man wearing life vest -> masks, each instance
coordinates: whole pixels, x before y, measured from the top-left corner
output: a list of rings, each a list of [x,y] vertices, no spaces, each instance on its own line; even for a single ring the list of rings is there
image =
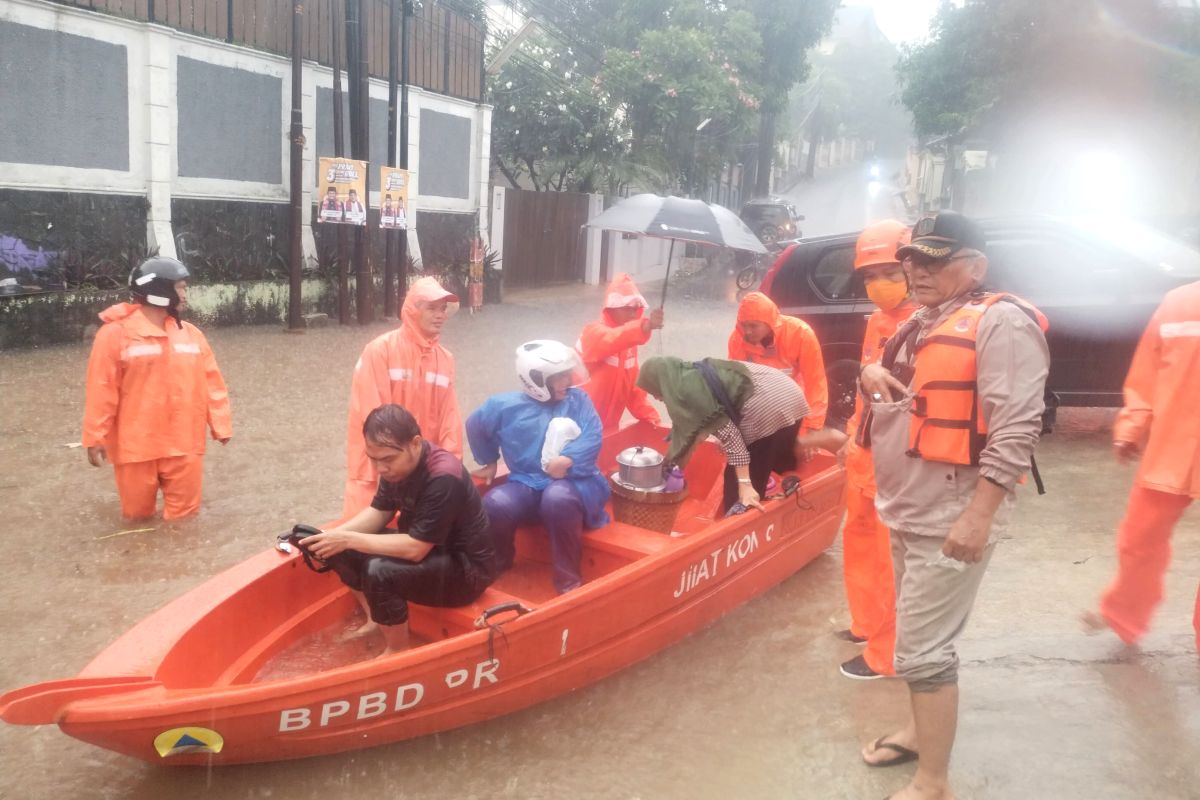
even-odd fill
[[[347,471],[342,518],[346,520],[369,506],[377,490],[378,474],[367,455],[362,430],[367,415],[378,406],[394,403],[408,410],[416,420],[425,440],[461,460],[463,451],[462,422],[454,387],[454,359],[450,352],[437,342],[446,320],[458,310],[460,300],[431,277],[422,277],[410,287],[401,311],[402,326],[376,338],[365,347],[354,369],[349,407],[346,446]]]
[[[975,223],[951,211],[917,222],[910,242],[896,253],[904,264],[915,299],[923,306],[889,341],[880,362],[863,367],[859,385],[869,405],[866,415],[875,466],[876,506],[881,521],[890,528],[897,600],[894,671],[909,687],[913,720],[902,730],[877,738],[863,749],[862,758],[871,766],[888,766],[920,758],[915,776],[892,800],[952,798],[947,772],[957,724],[958,697],[956,639],[964,627],[993,548],[1010,520],[1017,485],[1031,466],[1032,453],[1042,429],[1043,395],[1049,362],[1043,315],[1017,297],[980,291],[988,267],[983,234]]]
[[[845,589],[851,617],[851,628],[838,632],[838,637],[866,646],[863,653],[840,665],[843,676],[864,680],[894,675],[895,601],[889,529],[879,519],[875,509],[875,480],[869,438],[859,427],[864,405],[859,395],[854,414],[847,424],[848,441],[842,451],[847,472],[846,516],[842,532]],[[866,227],[856,242],[854,269],[862,275],[867,295],[878,308],[868,318],[861,359],[863,365],[878,363],[885,344],[918,307],[909,292],[908,280],[895,253],[911,239],[908,226],[896,220],[885,220]]]
[[[1200,414],[1196,399],[1200,394],[1200,281],[1170,291],[1149,323],[1138,346],[1124,385],[1125,405],[1117,418],[1113,436],[1115,457],[1122,465],[1140,457],[1141,461],[1118,534],[1118,573],[1100,599],[1099,610],[1085,615],[1085,623],[1095,632],[1109,627],[1126,643],[1133,644],[1147,632],[1152,614],[1163,598],[1163,581],[1170,558],[1172,531],[1193,498],[1200,497],[1200,453],[1195,445],[1200,431]],[[1197,647],[1200,651],[1200,596],[1198,592],[1193,620]]]
[[[151,257],[131,271],[130,287],[133,303],[114,304],[99,315],[104,324],[96,334],[88,364],[86,398],[82,438],[89,462],[97,468],[108,459],[113,465],[123,516],[131,518],[153,517],[160,488],[164,499],[163,518],[171,521],[197,512],[201,501],[206,429],[223,445],[231,439],[232,431],[228,393],[213,353],[200,329],[178,317],[186,304],[186,286],[189,272],[181,262],[168,257]]]
[[[810,411],[803,421],[800,431],[801,436],[824,428],[828,401],[827,381],[821,348],[815,333],[808,324],[797,318],[783,315],[775,303],[761,292],[752,292],[743,299],[737,312],[737,323],[728,340],[728,356],[730,360],[745,361],[773,366],[789,374],[804,392]]]
[[[663,328],[663,311],[660,307],[645,315],[647,303],[628,274],[620,273],[609,283],[600,319],[589,323],[583,330],[575,346],[590,376],[588,382],[581,387],[590,397],[601,419],[605,433],[618,429],[623,415],[627,407],[636,419],[660,425],[659,414],[649,402],[646,392],[636,386],[638,371],[637,348],[650,340],[652,331]]]

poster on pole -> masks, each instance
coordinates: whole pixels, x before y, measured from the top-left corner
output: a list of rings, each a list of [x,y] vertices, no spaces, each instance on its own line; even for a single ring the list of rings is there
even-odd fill
[[[380,228],[385,229],[407,230],[409,172],[402,168],[380,167],[380,187],[381,215]]]
[[[318,218],[319,222],[365,226],[367,221],[366,202],[366,180],[368,162],[343,158],[321,157],[319,161],[319,195],[320,201]]]

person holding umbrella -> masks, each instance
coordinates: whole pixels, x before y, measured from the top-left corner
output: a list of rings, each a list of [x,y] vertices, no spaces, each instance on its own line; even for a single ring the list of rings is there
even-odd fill
[[[653,331],[663,328],[663,310],[659,308],[644,314],[648,304],[629,275],[621,272],[611,282],[606,293],[600,319],[590,323],[584,328],[575,347],[589,373],[589,380],[582,387],[592,400],[606,433],[617,430],[627,407],[636,419],[660,424],[659,414],[648,401],[646,392],[636,386],[638,371],[638,347],[648,342]]]

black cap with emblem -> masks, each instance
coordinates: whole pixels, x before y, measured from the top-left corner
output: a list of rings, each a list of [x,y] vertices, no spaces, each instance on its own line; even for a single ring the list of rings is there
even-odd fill
[[[948,257],[957,251],[966,248],[983,251],[986,246],[986,238],[979,226],[972,220],[956,212],[950,211],[942,211],[933,216],[922,218],[913,226],[911,242],[898,250],[896,256],[899,261],[912,254],[922,254],[930,258],[939,259]]]

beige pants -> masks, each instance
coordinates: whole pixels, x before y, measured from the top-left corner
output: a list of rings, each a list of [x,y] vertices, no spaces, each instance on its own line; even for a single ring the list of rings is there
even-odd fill
[[[913,691],[933,691],[943,686],[956,684],[959,660],[954,644],[965,626],[995,544],[988,545],[980,562],[972,564],[956,561],[943,555],[944,538],[891,530],[891,541],[895,584],[897,592],[895,662],[896,674],[907,682]]]

